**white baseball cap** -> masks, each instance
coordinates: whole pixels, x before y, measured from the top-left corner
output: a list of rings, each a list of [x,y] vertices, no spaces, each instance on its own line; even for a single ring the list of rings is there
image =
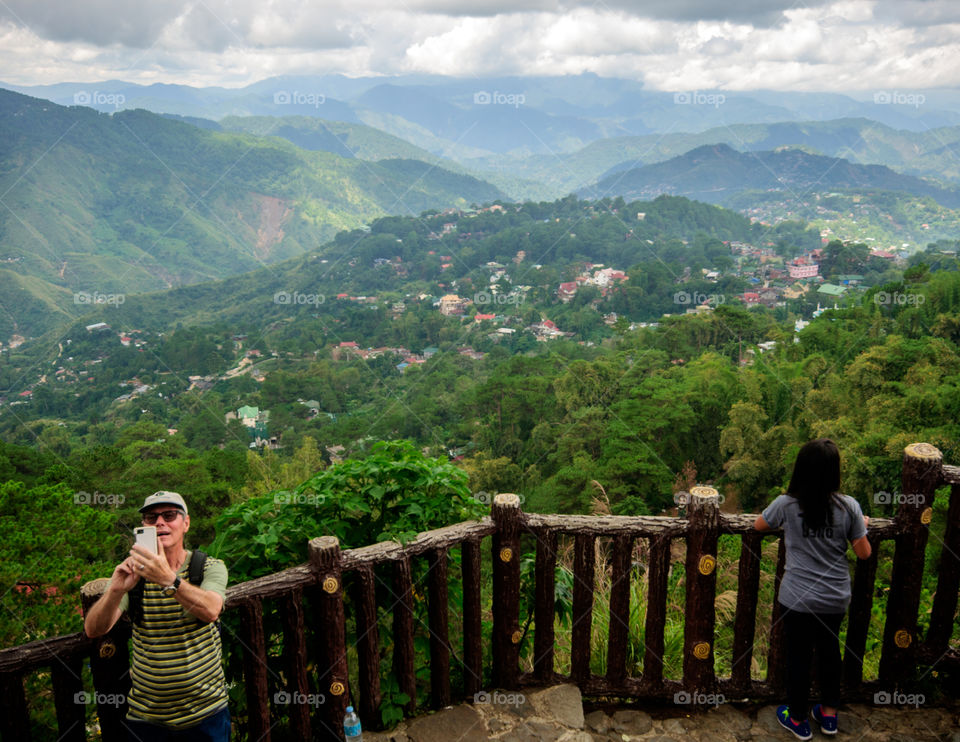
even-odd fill
[[[146,497],[143,505],[139,510],[141,513],[154,506],[164,504],[171,504],[182,510],[185,515],[188,514],[187,506],[182,496],[176,492],[168,491],[158,491]]]

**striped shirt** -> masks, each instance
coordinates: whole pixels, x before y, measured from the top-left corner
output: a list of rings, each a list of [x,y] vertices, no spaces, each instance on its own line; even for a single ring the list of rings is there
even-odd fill
[[[193,726],[227,705],[227,695],[222,664],[220,632],[216,624],[200,622],[172,597],[162,595],[162,586],[146,581],[143,596],[143,620],[141,624],[134,624],[132,637],[133,659],[131,668],[132,686],[128,700],[128,718],[180,728]],[[213,591],[225,597],[227,570],[222,560],[208,557],[205,563],[201,589]],[[191,553],[187,552],[186,558],[178,574],[186,582]],[[128,595],[124,595],[120,604],[121,610],[127,610],[129,603]]]

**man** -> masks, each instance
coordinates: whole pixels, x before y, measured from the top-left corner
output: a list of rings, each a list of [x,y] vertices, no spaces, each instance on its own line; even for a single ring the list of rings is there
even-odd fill
[[[157,527],[159,553],[155,554],[137,543],[131,548],[130,556],[116,567],[105,592],[85,616],[85,632],[92,638],[108,633],[125,610],[133,617],[131,685],[126,722],[131,741],[228,742],[230,721],[223,670],[219,627],[215,624],[224,604],[228,573],[222,561],[210,557],[204,561],[200,584],[190,584],[189,575],[192,552],[184,549],[184,537],[191,523],[184,498],[175,492],[159,491],[147,497],[141,510],[144,525]]]

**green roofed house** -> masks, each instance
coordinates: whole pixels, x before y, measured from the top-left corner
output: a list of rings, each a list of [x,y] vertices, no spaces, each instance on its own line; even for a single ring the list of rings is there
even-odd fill
[[[823,283],[818,289],[816,293],[831,296],[838,297],[842,295],[846,292],[847,288],[839,285],[828,283]]]
[[[243,406],[237,409],[237,416],[246,427],[253,427],[255,424],[260,413],[259,408],[252,406]]]

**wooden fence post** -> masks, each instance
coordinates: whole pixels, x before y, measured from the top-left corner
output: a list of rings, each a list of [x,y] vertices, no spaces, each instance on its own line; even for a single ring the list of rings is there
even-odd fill
[[[448,564],[448,549],[435,549],[428,553],[429,572],[428,577],[428,620],[430,635],[431,704],[438,709],[450,705],[451,699],[450,665],[451,649],[449,642]]]
[[[960,588],[960,485],[954,483],[952,486],[940,560],[938,581],[928,630],[924,645],[935,657],[939,657],[947,650],[952,632]]]
[[[553,680],[555,633],[554,629],[555,611],[555,576],[558,540],[556,532],[548,529],[538,529],[536,533],[537,543],[535,561],[535,598],[534,673],[540,683],[547,684]]]
[[[412,571],[409,557],[403,556],[394,562],[393,571],[393,591],[396,601],[393,611],[393,637],[394,641],[393,668],[398,681],[400,691],[408,696],[409,700],[405,707],[406,714],[414,714],[417,704],[417,695],[415,671],[414,625]]]
[[[763,534],[757,531],[743,534],[741,541],[741,551],[738,568],[737,602],[735,615],[731,683],[732,692],[749,696],[752,688],[751,668],[754,650],[756,619],[758,601]]]
[[[519,643],[521,636],[519,625],[520,559],[519,551],[520,534],[523,518],[519,496],[503,493],[496,495],[492,508],[492,517],[497,527],[493,537],[493,635],[493,662],[492,675],[495,686],[513,690],[519,686]]]
[[[346,635],[340,547],[338,539],[332,535],[310,539],[308,550],[311,566],[320,585],[316,601],[318,613],[317,622],[321,632],[321,661],[325,665],[321,668],[320,688],[325,697],[325,702],[322,706],[324,728],[321,732],[321,738],[343,740],[343,721],[349,697],[348,670],[346,656]]]
[[[31,738],[29,712],[25,695],[23,674],[18,672],[0,673],[0,690],[4,704],[3,712],[0,716],[0,738],[5,742],[30,742]]]
[[[690,526],[688,535],[685,568],[686,593],[683,668],[684,688],[691,694],[691,701],[696,703],[697,694],[713,694],[716,686],[714,667],[715,606],[717,549],[719,530],[719,494],[713,487],[697,486],[690,489],[687,509]]]
[[[131,686],[129,651],[129,643],[132,627],[128,620],[121,618],[108,633],[93,640],[90,664],[96,699],[111,699],[124,698],[122,704],[98,703],[97,710],[103,742],[126,742],[128,735],[123,723],[129,706],[126,702]],[[102,595],[108,583],[108,578],[100,578],[84,584],[81,588],[81,603],[84,616]]]
[[[479,539],[470,539],[463,542],[461,552],[461,566],[463,597],[463,632],[464,694],[468,697],[474,697],[481,691],[483,683],[481,590],[481,552]]]
[[[365,729],[372,730],[383,727],[378,713],[381,702],[379,632],[377,620],[376,591],[376,578],[373,566],[369,566],[357,570],[354,591],[356,610],[356,620],[358,659],[358,681],[360,685],[359,713]]]
[[[263,611],[260,599],[254,598],[244,603],[240,610],[240,634],[244,647],[243,653],[244,681],[247,703],[247,738],[269,742],[271,731],[265,632],[263,625]]]
[[[934,493],[941,480],[942,470],[942,454],[938,449],[928,443],[915,443],[905,447],[902,477],[903,494],[895,521],[898,529],[884,632],[883,647],[879,667],[879,679],[882,684],[897,685],[912,678],[916,671],[917,623],[926,545]]]
[[[571,627],[571,678],[580,685],[590,680],[591,638],[593,603],[595,580],[595,535],[585,533],[579,533],[575,535],[574,552],[573,597]]]
[[[295,693],[308,694],[310,690],[308,685],[306,639],[303,599],[303,591],[298,589],[284,595],[280,601],[283,629],[284,657],[287,674],[287,694],[292,698],[296,698]],[[290,710],[290,731],[300,739],[311,739],[310,705],[305,704],[293,704]]]

